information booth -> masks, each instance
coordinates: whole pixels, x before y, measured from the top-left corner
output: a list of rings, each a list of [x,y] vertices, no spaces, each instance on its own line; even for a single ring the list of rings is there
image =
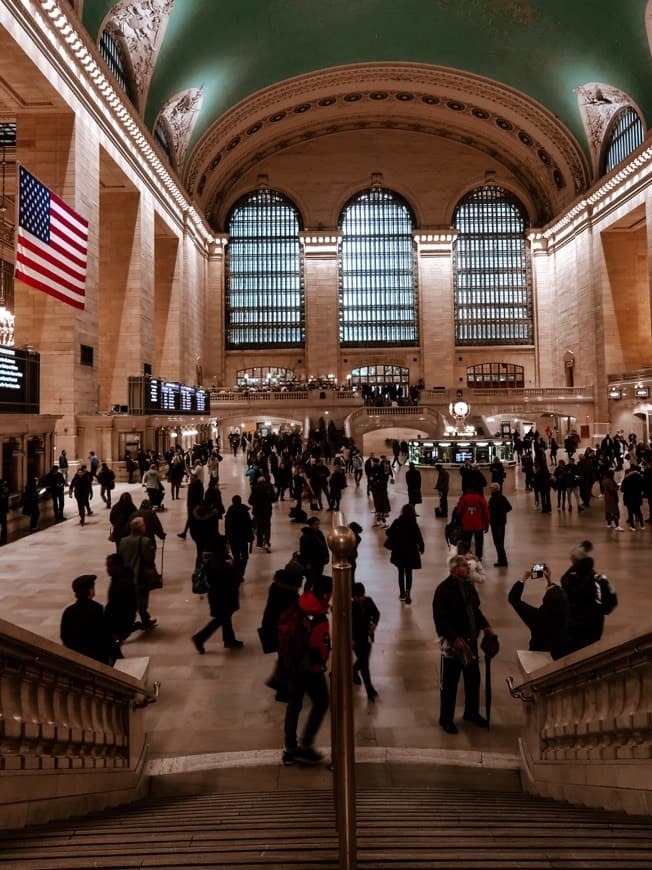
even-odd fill
[[[490,483],[489,465],[497,458],[503,465],[506,475],[503,487],[503,492],[513,492],[515,487],[514,474],[515,464],[512,440],[484,438],[464,435],[450,435],[440,439],[419,439],[408,442],[408,462],[412,462],[420,470],[422,477],[422,489],[426,490],[435,485],[437,474],[434,466],[440,462],[450,473],[450,494],[455,495],[461,492],[459,468],[467,460],[478,465]]]

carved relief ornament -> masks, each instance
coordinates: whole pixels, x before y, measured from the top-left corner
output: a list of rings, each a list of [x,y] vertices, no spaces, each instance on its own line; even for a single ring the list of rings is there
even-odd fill
[[[157,58],[166,30],[174,0],[118,0],[103,23],[99,33],[109,22],[120,31],[125,41],[129,54],[134,76],[139,108],[144,107]]]
[[[203,100],[204,88],[200,87],[187,89],[176,94],[165,103],[160,111],[157,122],[162,119],[166,122],[170,135],[168,144],[178,168],[182,167],[193,130],[198,118]]]

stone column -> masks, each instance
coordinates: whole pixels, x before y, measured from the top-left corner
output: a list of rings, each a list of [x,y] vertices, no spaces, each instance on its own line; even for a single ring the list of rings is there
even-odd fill
[[[442,229],[418,231],[413,234],[417,252],[417,271],[419,284],[420,336],[422,351],[422,375],[428,389],[434,386],[454,386],[454,356],[455,340],[452,262],[452,246],[457,234],[453,229]]]
[[[339,369],[339,300],[338,253],[341,240],[341,232],[300,232],[300,238],[304,254],[305,318],[306,339],[305,348],[306,375],[316,377],[325,376],[332,372],[341,383],[342,373]]]
[[[535,346],[535,370],[536,386],[564,386],[563,355],[566,348],[560,349],[557,332],[555,328],[556,312],[555,288],[552,276],[553,271],[551,259],[548,253],[548,240],[539,230],[532,230],[529,235],[532,276],[533,316],[533,339]]]
[[[225,265],[226,247],[229,238],[227,234],[218,234],[209,249],[206,270],[206,285],[205,296],[206,302],[205,335],[203,347],[203,359],[202,363],[205,386],[209,387],[214,383],[218,386],[234,386],[226,383],[226,361],[225,348],[226,344],[225,325]]]

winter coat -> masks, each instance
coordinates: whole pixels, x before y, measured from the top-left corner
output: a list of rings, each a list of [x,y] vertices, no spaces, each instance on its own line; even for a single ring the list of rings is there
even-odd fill
[[[604,512],[614,515],[619,515],[619,504],[618,487],[613,478],[611,477],[605,477],[602,481],[602,487],[604,499]]]
[[[400,515],[390,526],[387,530],[387,539],[391,547],[391,553],[390,562],[398,567],[417,569],[422,568],[421,555],[424,551],[424,542],[418,524]]]
[[[222,555],[215,553],[207,562],[208,597],[211,617],[220,618],[226,615],[230,615],[239,610],[239,587],[242,582],[242,577],[230,560],[225,560]]]
[[[252,507],[253,516],[269,516],[272,512],[272,506],[276,499],[276,494],[272,485],[267,480],[256,482],[251,492],[249,499],[249,503]]]
[[[253,531],[253,524],[249,507],[243,504],[238,505],[232,504],[226,512],[225,519],[225,533],[230,542],[245,542],[252,541],[254,536]]]
[[[509,592],[508,601],[531,631],[529,650],[549,652],[555,660],[569,653],[571,648],[569,630],[570,612],[566,594],[559,586],[551,586],[546,592],[541,606],[536,607],[521,600],[525,583],[519,579]]]
[[[405,475],[405,480],[408,492],[408,500],[410,504],[422,504],[421,485],[421,475],[419,471],[415,469],[409,469]]]
[[[373,500],[375,512],[381,514],[388,514],[391,510],[391,506],[389,501],[387,485],[387,479],[382,475],[374,475],[371,479],[369,484]]]
[[[324,534],[318,529],[314,529],[309,526],[302,527],[299,549],[300,556],[306,565],[313,570],[324,567],[329,562],[330,554]]]
[[[489,526],[489,511],[487,503],[483,496],[475,492],[466,492],[460,499],[456,507],[456,514],[464,532],[486,531]]]
[[[450,574],[436,589],[433,599],[433,618],[438,636],[446,639],[451,646],[457,638],[462,638],[475,650],[477,646],[477,638],[480,631],[488,627],[489,623],[480,609],[480,602],[478,594],[473,584],[467,581],[462,584]],[[474,614],[475,632],[470,622],[467,601]]]

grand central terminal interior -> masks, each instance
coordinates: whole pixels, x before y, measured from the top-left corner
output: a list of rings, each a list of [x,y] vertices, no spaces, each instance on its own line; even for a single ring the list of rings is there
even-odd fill
[[[0,508],[7,515],[0,564],[0,867],[49,868],[114,867],[650,867],[652,792],[652,622],[648,614],[650,529],[614,531],[597,481],[583,510],[539,511],[515,446],[529,430],[539,432],[552,473],[551,438],[565,462],[574,443],[579,457],[618,434],[631,451],[615,482],[649,446],[652,409],[652,140],[652,2],[529,0],[382,0],[225,4],[202,0],[0,0]],[[289,521],[290,499],[273,504],[269,548],[253,548],[233,619],[241,650],[210,641],[201,657],[191,640],[208,616],[208,601],[191,590],[196,546],[184,536],[188,477],[172,500],[164,455],[220,446],[219,487],[225,508],[251,491],[241,437],[318,439],[329,469],[341,444],[393,461],[389,523],[409,501],[408,462],[421,474],[422,500],[415,508],[425,547],[409,607],[397,597],[396,574],[367,484],[348,475],[339,510],[318,514],[333,554],[331,708],[316,738],[327,762],[312,768],[282,767],[284,706],[267,686],[274,658],[263,654],[257,634],[272,577],[298,549],[301,525]],[[96,574],[96,601],[106,604],[111,523],[97,486],[88,520],[81,525],[66,488],[64,520],[58,522],[43,479],[65,455],[67,484],[92,455],[115,471],[114,503],[127,492],[138,507],[146,492],[130,460],[143,453],[160,458],[165,497],[156,559],[164,584],[150,595],[157,627],[130,635],[114,668],[63,647],[59,627],[76,576]],[[475,588],[501,649],[491,664],[491,727],[444,732],[438,723],[442,652],[433,621],[433,592],[449,573],[446,520],[438,517],[437,464],[450,471],[450,507],[455,506],[465,461],[478,464],[488,480],[494,459],[505,468],[507,566],[496,564],[491,534],[485,535],[485,580]],[[619,596],[599,642],[556,660],[529,647],[529,632],[507,601],[511,587],[536,563],[544,563],[558,584],[578,543],[585,541]],[[362,528],[355,573],[382,612],[370,662],[379,699],[370,704],[350,680],[350,591],[349,522]],[[34,484],[40,517],[30,525],[24,493]],[[526,601],[538,607],[546,585],[527,581]]]

